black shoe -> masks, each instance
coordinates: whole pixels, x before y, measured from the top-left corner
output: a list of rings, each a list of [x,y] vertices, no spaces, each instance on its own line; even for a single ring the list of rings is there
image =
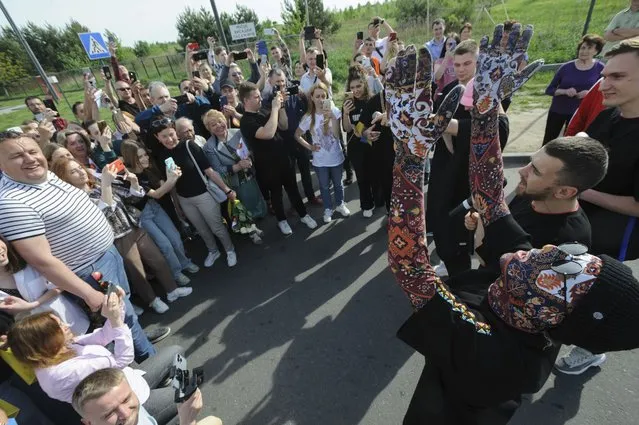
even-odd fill
[[[352,177],[348,177],[343,181],[343,185],[346,186],[347,186],[353,183]]]
[[[153,345],[159,342],[168,337],[171,332],[171,327],[158,327],[150,331],[145,331],[146,336]]]

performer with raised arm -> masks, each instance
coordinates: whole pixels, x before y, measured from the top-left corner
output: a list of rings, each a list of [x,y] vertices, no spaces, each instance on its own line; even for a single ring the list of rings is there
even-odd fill
[[[506,424],[520,405],[521,394],[537,392],[548,378],[561,343],[578,345],[594,352],[626,350],[639,347],[639,284],[628,267],[608,256],[593,256],[580,244],[549,245],[533,250],[527,235],[510,215],[503,193],[503,165],[498,133],[498,108],[501,100],[511,95],[523,85],[542,64],[539,60],[518,73],[516,59],[525,53],[532,34],[532,27],[514,26],[505,49],[499,48],[504,26],[498,25],[490,46],[486,37],[481,41],[475,86],[469,173],[474,205],[481,217],[476,236],[477,253],[487,262],[500,261],[501,271],[472,270],[453,277],[455,293],[435,275],[427,250],[423,195],[424,165],[430,145],[441,135],[457,107],[462,89],[458,87],[449,94],[435,115],[431,115],[430,87],[433,61],[425,48],[417,52],[412,46],[400,53],[387,72],[387,95],[389,118],[395,141],[396,155],[389,227],[389,263],[400,286],[407,294],[416,311],[398,332],[398,337],[425,356],[426,363],[404,420],[404,425],[493,425]]]

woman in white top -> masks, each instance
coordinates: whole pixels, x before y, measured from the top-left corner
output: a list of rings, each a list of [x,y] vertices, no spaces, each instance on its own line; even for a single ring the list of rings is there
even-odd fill
[[[323,219],[326,224],[332,220],[332,215],[335,209],[344,217],[350,216],[350,212],[344,202],[344,193],[341,179],[343,167],[344,157],[340,142],[341,134],[340,122],[341,112],[332,102],[329,98],[329,91],[327,86],[321,82],[312,86],[309,92],[309,109],[302,119],[295,134],[295,138],[300,144],[313,152],[312,162],[319,181],[321,195],[325,210]],[[310,130],[313,145],[306,142],[301,136]],[[335,197],[334,204],[330,192],[330,184],[332,180]]]

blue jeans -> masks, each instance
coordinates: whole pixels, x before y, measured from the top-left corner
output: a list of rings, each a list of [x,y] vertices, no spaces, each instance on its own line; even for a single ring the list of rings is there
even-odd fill
[[[110,281],[118,284],[124,290],[127,295],[125,298],[125,316],[124,320],[131,330],[134,345],[135,355],[135,361],[139,363],[156,353],[155,349],[142,329],[134,312],[133,307],[130,301],[130,286],[125,271],[123,261],[115,246],[111,246],[95,263],[75,273],[95,289],[100,291],[99,284],[92,278],[91,273],[95,271],[101,271],[104,281]]]
[[[180,235],[178,231],[169,217],[160,205],[155,200],[149,199],[142,212],[140,218],[140,225],[151,237],[160,250],[167,261],[174,278],[177,278],[184,268],[191,264],[191,260],[186,256],[183,244]]]
[[[334,210],[334,206],[342,205],[344,198],[344,193],[341,179],[343,168],[343,164],[331,167],[314,167],[316,173],[319,181],[320,190],[324,207],[326,209]],[[335,197],[335,205],[333,204],[329,186],[332,180]]]

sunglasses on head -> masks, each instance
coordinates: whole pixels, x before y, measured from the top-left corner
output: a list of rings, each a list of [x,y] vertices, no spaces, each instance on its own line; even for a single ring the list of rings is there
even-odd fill
[[[172,119],[168,118],[164,118],[162,119],[153,121],[151,124],[152,129],[153,128],[158,128],[162,127],[164,128],[173,127],[174,122]]]

